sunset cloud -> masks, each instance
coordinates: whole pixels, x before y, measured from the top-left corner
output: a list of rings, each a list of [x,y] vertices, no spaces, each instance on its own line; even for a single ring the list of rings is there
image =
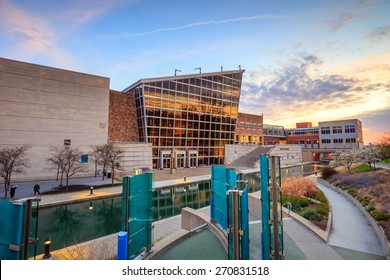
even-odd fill
[[[338,74],[321,74],[322,59],[314,55],[306,55],[296,59],[288,66],[271,74],[258,72],[250,74],[243,84],[239,110],[259,114],[264,113],[265,123],[285,125],[287,127],[294,127],[296,122],[310,121],[314,123],[321,121],[354,118],[363,119],[368,117],[372,120],[379,116],[376,112],[390,112],[389,96],[383,93],[385,89],[384,84],[364,79]],[[261,79],[264,75],[268,79]],[[370,124],[375,123],[371,120]]]

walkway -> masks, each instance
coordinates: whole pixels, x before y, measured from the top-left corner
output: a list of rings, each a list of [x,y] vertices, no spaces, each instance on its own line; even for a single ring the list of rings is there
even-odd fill
[[[379,242],[374,231],[369,224],[363,213],[346,198],[342,195],[332,190],[321,184],[317,184],[319,188],[323,191],[325,195],[328,199],[332,209],[333,220],[332,221],[332,228],[328,242],[331,245],[368,253],[376,255],[383,255]]]
[[[379,163],[375,163],[375,165],[378,169],[378,167],[386,169],[390,169],[390,164],[378,162]]]

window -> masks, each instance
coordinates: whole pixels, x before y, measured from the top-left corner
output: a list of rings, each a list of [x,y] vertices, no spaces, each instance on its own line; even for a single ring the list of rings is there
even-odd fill
[[[85,154],[81,155],[81,157],[80,162],[83,163],[88,163],[88,154]]]
[[[252,123],[252,129],[256,129],[256,124],[254,123]]]
[[[321,127],[321,134],[330,134],[330,127]]]
[[[346,125],[345,128],[345,133],[355,133],[355,125]]]
[[[343,139],[341,138],[335,138],[337,139],[333,139],[333,143],[343,143]]]
[[[250,122],[249,124],[248,122],[246,125],[246,129],[247,127],[249,129],[251,126]]]
[[[341,134],[342,132],[342,126],[333,126],[333,134]]]
[[[331,143],[331,140],[329,139],[322,139],[321,142],[322,143],[324,144]]]
[[[243,129],[245,128],[245,124],[241,122],[240,124],[240,128]]]
[[[346,143],[356,143],[356,138],[346,138]]]

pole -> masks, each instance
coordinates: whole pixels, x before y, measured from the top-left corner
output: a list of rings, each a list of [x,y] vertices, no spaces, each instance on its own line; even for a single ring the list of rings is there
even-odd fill
[[[24,227],[25,225],[24,232],[23,251],[23,260],[27,260],[28,258],[28,254],[29,238],[30,220],[31,210],[32,202],[31,200],[27,200],[26,205],[26,213]]]
[[[278,232],[278,228],[279,230],[278,223],[278,209],[277,192],[276,171],[276,157],[272,155],[271,159],[271,163],[272,167],[271,168],[272,172],[271,176],[272,176],[272,217],[273,226],[274,244],[274,259],[277,260],[279,259],[279,251]]]
[[[38,231],[38,227],[39,211],[39,202],[40,201],[36,200],[37,203],[36,208],[37,206],[36,211],[36,219],[35,236],[34,253],[34,261],[36,258],[37,243],[38,235],[37,237]]]
[[[230,190],[229,192],[232,196],[232,216],[233,214],[232,220],[232,224],[233,244],[233,258],[234,260],[238,260],[240,259],[239,236],[239,212],[238,197],[239,191],[237,190]]]

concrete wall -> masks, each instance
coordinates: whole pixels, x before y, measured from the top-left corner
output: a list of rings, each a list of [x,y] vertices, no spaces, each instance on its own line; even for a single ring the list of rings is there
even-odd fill
[[[258,145],[246,144],[236,144],[234,145],[225,145],[225,152],[224,165],[229,164],[252,151],[258,147]]]
[[[302,149],[300,145],[287,144],[285,145],[275,145],[275,147],[273,147],[269,153],[272,156],[280,156],[281,158],[281,166],[289,165],[298,164],[302,162]]]
[[[143,168],[148,167],[146,168],[152,169],[152,143],[130,143],[114,142],[116,146],[121,147],[124,151],[124,157],[120,165],[125,169],[121,172],[124,174],[132,174],[133,168]]]
[[[82,152],[88,153],[90,145],[103,144],[107,142],[109,91],[109,78],[102,77],[38,65],[0,58],[0,147],[27,144],[32,146],[27,155],[31,166],[23,176],[13,176],[13,179],[24,178],[48,177],[54,174],[46,170],[46,160],[50,153],[50,146],[64,145],[64,139],[70,139],[72,146],[79,147]]]

